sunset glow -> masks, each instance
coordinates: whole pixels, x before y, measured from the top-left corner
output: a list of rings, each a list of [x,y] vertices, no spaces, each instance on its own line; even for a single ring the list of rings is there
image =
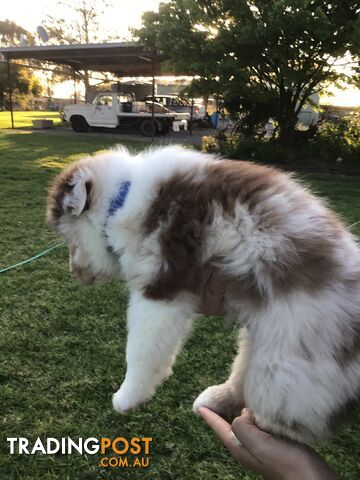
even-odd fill
[[[102,19],[102,26],[104,37],[110,34],[113,38],[113,41],[122,41],[131,39],[131,35],[129,31],[129,27],[138,27],[141,23],[141,16],[144,11],[157,9],[161,0],[137,0],[130,3],[123,0],[118,0],[113,2],[113,6],[106,9],[107,12]],[[47,15],[60,16],[64,13],[59,11],[56,0],[37,0],[31,2],[27,0],[15,0],[11,2],[2,2],[1,9],[1,20],[9,19],[15,22],[32,33],[35,33],[37,26],[41,25]],[[326,95],[321,95],[321,103],[342,106],[348,106],[360,107],[360,90],[348,86],[344,91],[331,86],[328,90],[332,93],[332,96]],[[54,97],[68,97],[73,94],[73,86],[72,82],[65,82],[55,86]]]

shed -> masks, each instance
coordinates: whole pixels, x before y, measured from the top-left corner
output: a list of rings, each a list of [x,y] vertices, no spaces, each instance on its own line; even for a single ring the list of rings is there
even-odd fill
[[[119,42],[115,43],[83,44],[61,45],[31,46],[21,47],[0,48],[0,53],[4,58],[7,65],[11,111],[12,129],[14,125],[12,106],[12,93],[11,60],[34,60],[69,66],[72,68],[75,76],[76,71],[85,70],[90,70],[96,72],[109,72],[118,76],[127,77],[152,76],[152,84],[153,96],[155,96],[155,76],[168,75],[172,73],[164,73],[162,69],[162,65],[166,57],[156,52],[147,50],[144,46],[134,42]],[[31,68],[30,63],[22,66]]]

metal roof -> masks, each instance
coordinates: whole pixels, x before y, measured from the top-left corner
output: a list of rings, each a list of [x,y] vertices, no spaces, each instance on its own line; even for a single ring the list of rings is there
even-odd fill
[[[0,52],[5,58],[10,60],[21,59],[30,59],[67,65],[77,70],[89,70],[101,72],[110,72],[118,76],[152,76],[153,72],[157,76],[168,74],[161,71],[161,64],[166,58],[160,54],[145,50],[144,46],[134,42],[120,42],[116,43],[86,44],[60,45],[34,46],[21,47],[0,48]]]

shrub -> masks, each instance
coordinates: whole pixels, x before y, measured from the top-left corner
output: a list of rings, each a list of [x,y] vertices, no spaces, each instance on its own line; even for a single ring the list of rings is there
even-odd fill
[[[295,163],[303,165],[322,166],[343,166],[360,169],[360,112],[356,112],[334,122],[325,122],[320,125],[316,134],[312,136],[303,136],[302,140],[292,148],[285,148],[275,140],[246,136],[242,134],[221,135],[217,137],[203,137],[202,150],[206,152],[219,152],[227,158],[258,161],[262,163],[279,164],[290,164]]]
[[[329,164],[333,164],[340,158],[346,163],[356,163],[360,167],[360,113],[356,112],[334,122],[326,121],[320,127],[318,133],[310,143],[310,145],[316,153],[318,158]]]
[[[291,155],[291,152],[287,152],[280,144],[257,138],[246,136],[238,133],[236,134],[232,134],[226,137],[203,137],[202,147],[202,151],[209,153],[219,152],[228,158],[233,159],[249,160],[258,161],[262,163],[286,163]]]
[[[213,136],[203,136],[201,140],[202,140],[201,146],[201,150],[206,153],[216,153],[220,152],[220,148],[218,139]]]

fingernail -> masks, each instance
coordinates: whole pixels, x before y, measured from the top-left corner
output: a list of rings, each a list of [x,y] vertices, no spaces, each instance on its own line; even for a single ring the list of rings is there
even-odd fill
[[[243,415],[250,412],[248,408],[247,409],[246,407],[242,409],[241,414],[242,415]]]

